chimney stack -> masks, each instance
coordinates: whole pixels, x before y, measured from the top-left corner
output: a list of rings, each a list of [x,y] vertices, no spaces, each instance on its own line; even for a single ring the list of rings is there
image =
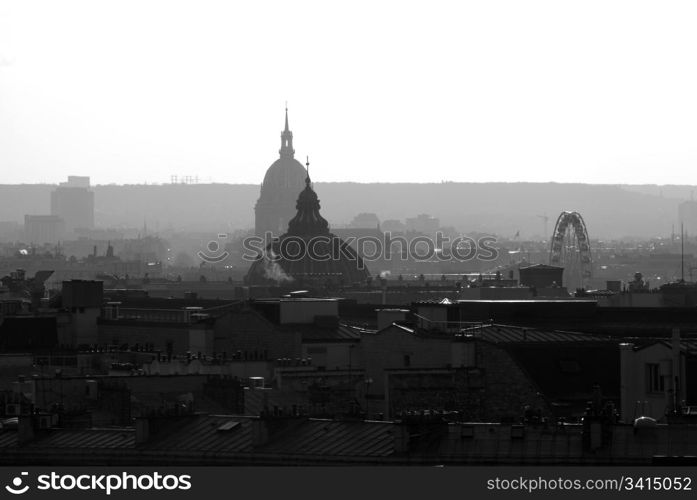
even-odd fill
[[[394,453],[405,453],[409,451],[409,426],[405,423],[396,423],[392,424],[394,431]]]
[[[683,381],[681,378],[681,365],[680,360],[681,356],[681,338],[680,329],[677,327],[673,327],[672,332],[671,344],[672,364],[672,380],[670,386],[673,392],[673,397],[672,406],[674,412],[679,412],[682,403]]]
[[[269,438],[269,433],[267,423],[264,417],[259,417],[251,420],[252,426],[252,444],[253,448],[262,446],[268,442]]]
[[[135,441],[136,445],[143,444],[147,442],[150,438],[149,419],[146,417],[142,417],[140,418],[136,418],[135,423]]]
[[[35,437],[34,428],[34,419],[33,415],[29,414],[25,414],[18,417],[18,444],[21,446],[32,441]]]

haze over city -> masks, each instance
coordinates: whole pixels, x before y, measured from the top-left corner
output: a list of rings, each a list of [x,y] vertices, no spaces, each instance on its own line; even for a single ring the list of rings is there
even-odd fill
[[[507,490],[689,491],[697,462],[697,207],[695,178],[697,123],[697,3],[513,1],[349,2],[77,1],[0,1],[0,485],[17,496],[46,483],[36,470],[51,466],[49,489],[118,492],[193,489],[199,498],[312,495],[370,497],[377,476],[394,498],[443,496],[445,471],[422,481],[410,472],[391,479],[384,470],[454,467],[455,494]],[[322,488],[328,469],[346,475]],[[360,471],[386,464],[368,481]],[[138,465],[138,477],[120,469]]]
[[[697,6],[691,2],[519,2],[354,2],[341,7],[312,1],[252,3],[224,2],[93,2],[8,1],[0,4],[0,153],[4,183],[59,183],[67,173],[91,176],[92,184],[169,182],[171,175],[195,175],[202,181],[258,184],[278,141],[278,129],[286,100],[290,109],[298,157],[311,156],[316,181],[390,182],[491,181],[693,184],[692,170],[696,162],[697,67],[689,62],[695,60]]]

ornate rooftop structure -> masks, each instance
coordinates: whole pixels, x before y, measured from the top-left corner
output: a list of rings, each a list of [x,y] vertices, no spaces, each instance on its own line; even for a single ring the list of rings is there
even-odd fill
[[[308,161],[305,173],[305,186],[297,198],[296,207],[296,215],[289,221],[287,232],[267,246],[264,255],[252,264],[246,278],[247,283],[251,285],[273,284],[322,285],[347,285],[365,282],[370,275],[361,258],[346,242],[330,232],[328,223],[320,213],[320,203],[310,181]]]

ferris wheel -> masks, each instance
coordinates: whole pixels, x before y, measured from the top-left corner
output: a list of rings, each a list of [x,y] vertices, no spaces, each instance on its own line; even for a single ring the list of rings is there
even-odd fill
[[[570,290],[581,288],[586,288],[592,273],[592,265],[590,245],[590,241],[585,223],[580,213],[576,212],[564,211],[558,217],[551,240],[550,257],[550,264],[564,267],[564,279],[566,287]]]

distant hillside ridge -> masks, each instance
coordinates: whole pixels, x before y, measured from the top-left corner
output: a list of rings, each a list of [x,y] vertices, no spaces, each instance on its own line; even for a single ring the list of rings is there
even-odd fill
[[[359,212],[375,212],[381,220],[392,219],[402,220],[423,213],[438,217],[444,226],[453,226],[461,232],[475,231],[511,237],[518,231],[521,238],[542,236],[544,232],[544,216],[548,217],[548,232],[552,230],[557,217],[562,210],[578,210],[585,219],[591,238],[646,237],[670,235],[673,225],[677,226],[677,208],[679,203],[690,196],[693,186],[650,186],[544,183],[388,183],[314,182],[315,189],[321,201],[322,213],[333,225],[346,225]],[[259,185],[245,184],[163,184],[159,185],[95,185],[95,223],[101,227],[141,227],[145,222],[151,230],[170,228],[183,230],[219,232],[254,227],[254,205],[259,195]],[[50,192],[56,187],[48,184],[0,185],[0,221],[23,221],[25,214],[47,214],[50,210]]]

